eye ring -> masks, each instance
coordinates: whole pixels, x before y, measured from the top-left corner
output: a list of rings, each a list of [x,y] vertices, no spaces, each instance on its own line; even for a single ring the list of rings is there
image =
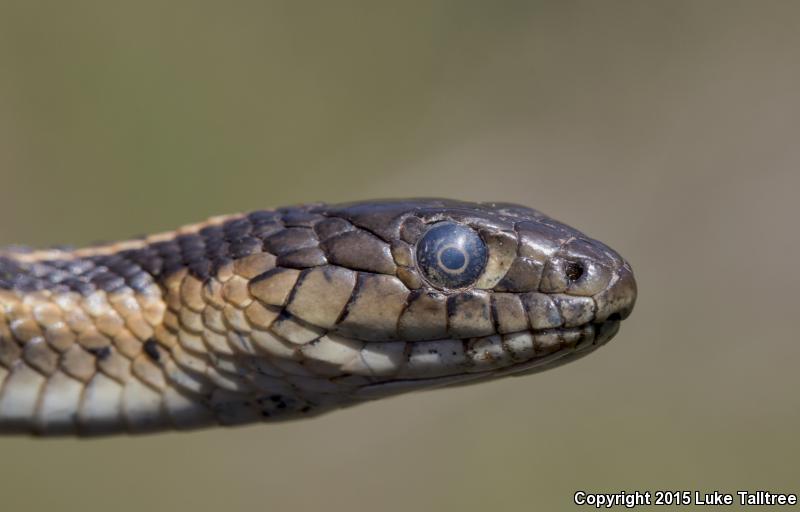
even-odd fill
[[[452,222],[439,222],[431,226],[423,235],[418,242],[416,248],[416,262],[422,276],[433,286],[440,289],[459,289],[473,285],[484,271],[488,257],[488,249],[483,241],[476,231],[467,226]]]

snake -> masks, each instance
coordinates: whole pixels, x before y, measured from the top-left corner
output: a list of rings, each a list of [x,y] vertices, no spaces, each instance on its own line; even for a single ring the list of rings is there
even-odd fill
[[[315,203],[215,217],[168,232],[82,248],[33,249],[15,246],[0,250],[0,432],[7,434],[91,436],[146,433],[308,418],[336,409],[418,390],[456,386],[539,372],[586,356],[613,338],[634,307],[637,291],[631,264],[606,245],[534,209],[515,204],[426,198],[333,204]]]

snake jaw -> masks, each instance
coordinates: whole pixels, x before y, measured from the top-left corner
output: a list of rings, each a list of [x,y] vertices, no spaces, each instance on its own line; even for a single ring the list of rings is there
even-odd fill
[[[472,363],[450,368],[450,372],[441,371],[433,376],[411,372],[399,372],[391,377],[378,378],[352,392],[351,399],[356,401],[371,400],[414,391],[473,384],[505,377],[521,377],[555,368],[585,357],[604,345],[617,334],[621,321],[617,314],[603,321],[591,322],[581,327],[576,341],[575,329],[553,329],[544,331],[522,332],[503,336],[500,345],[502,349],[498,352],[497,337],[479,338],[465,341],[472,349],[474,359]],[[549,349],[536,345],[536,339],[544,337],[554,339],[560,338],[564,341],[555,348],[551,343]]]

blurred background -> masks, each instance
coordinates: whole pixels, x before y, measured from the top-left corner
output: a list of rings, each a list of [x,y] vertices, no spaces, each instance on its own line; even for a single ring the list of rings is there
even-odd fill
[[[798,493],[800,415],[798,309],[800,114],[800,2],[649,1],[200,2],[2,2],[0,6],[0,244],[83,244],[168,229],[212,215],[303,202],[335,202],[377,197],[432,196],[517,202],[540,209],[610,244],[632,262],[640,287],[638,306],[613,342],[589,358],[544,374],[478,386],[403,396],[297,423],[91,441],[0,438],[0,494],[12,510],[387,510],[558,510],[570,508],[574,491],[762,489]]]

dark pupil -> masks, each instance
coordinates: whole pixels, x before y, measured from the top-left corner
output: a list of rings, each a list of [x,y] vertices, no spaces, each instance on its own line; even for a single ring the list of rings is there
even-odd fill
[[[440,259],[441,263],[447,268],[451,270],[454,270],[462,268],[465,262],[465,255],[460,251],[455,248],[450,247],[445,249],[442,253]]]

